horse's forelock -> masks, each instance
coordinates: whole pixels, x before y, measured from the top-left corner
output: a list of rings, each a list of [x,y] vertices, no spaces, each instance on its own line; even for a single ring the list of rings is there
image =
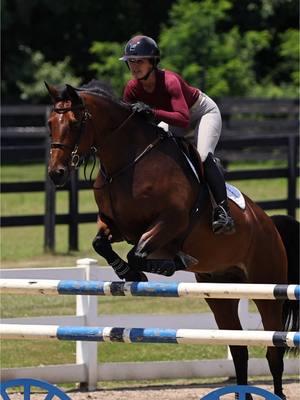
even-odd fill
[[[56,101],[58,102],[62,101],[66,101],[71,100],[70,96],[67,90],[66,86],[62,87],[57,87],[57,93],[58,93],[56,97]]]
[[[66,86],[62,88],[59,94],[60,96],[61,101],[65,101],[70,100],[70,96],[67,90]]]

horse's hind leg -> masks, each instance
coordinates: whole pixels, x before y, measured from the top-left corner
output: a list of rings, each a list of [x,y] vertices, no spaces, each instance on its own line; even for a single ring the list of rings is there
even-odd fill
[[[179,244],[174,239],[187,229],[188,223],[188,216],[185,210],[181,212],[174,210],[169,210],[159,216],[159,217],[148,229],[141,237],[137,244],[127,255],[129,265],[139,270],[166,275],[167,276],[171,276],[176,270],[185,269],[189,266],[198,262],[197,260],[186,255],[175,255],[179,250]],[[169,253],[172,254],[173,259],[147,259],[147,257],[161,249],[168,249]]]
[[[278,300],[274,301],[268,300],[256,300],[255,302],[260,313],[262,318],[262,322],[265,330],[270,331],[283,331],[282,314],[282,302]],[[274,393],[282,399],[287,399],[283,393],[282,382],[282,378],[284,367],[283,359],[285,351],[284,347],[268,347],[267,350],[266,356],[273,379],[274,385]]]
[[[238,330],[243,330],[239,319],[238,313],[238,309],[239,299],[205,299],[214,315],[217,324],[219,329]],[[248,351],[247,346],[232,346],[234,345],[230,346],[229,345],[236,373],[236,380],[238,385],[248,385]],[[249,400],[253,398],[249,394],[247,398]]]

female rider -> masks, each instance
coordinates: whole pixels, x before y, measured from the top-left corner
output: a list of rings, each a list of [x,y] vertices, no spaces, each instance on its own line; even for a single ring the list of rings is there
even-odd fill
[[[191,86],[178,74],[168,70],[159,69],[158,64],[160,60],[160,51],[155,41],[150,37],[139,35],[130,39],[126,45],[124,55],[119,59],[125,61],[133,77],[127,84],[124,91],[124,100],[131,103],[134,111],[146,114],[151,114],[161,127],[168,129],[175,136],[183,136],[196,145],[204,166],[204,174],[214,201],[214,207],[212,219],[212,229],[215,234],[225,233],[229,234],[234,232],[234,222],[230,213],[223,174],[215,162],[213,155],[220,136],[222,124],[220,112],[214,101],[198,89]]]

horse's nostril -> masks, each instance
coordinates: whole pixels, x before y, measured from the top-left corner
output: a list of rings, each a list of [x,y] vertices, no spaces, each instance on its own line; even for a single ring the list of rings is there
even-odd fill
[[[65,171],[63,168],[60,168],[56,171],[58,176],[63,176]]]
[[[49,169],[49,175],[51,179],[56,186],[63,186],[66,182],[69,176],[69,173],[68,168],[62,166],[54,169]]]

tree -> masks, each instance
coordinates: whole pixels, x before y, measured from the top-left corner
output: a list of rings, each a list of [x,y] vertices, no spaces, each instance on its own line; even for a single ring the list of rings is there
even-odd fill
[[[91,54],[95,56],[95,61],[91,64],[89,68],[95,73],[98,79],[104,80],[108,81],[116,93],[117,93],[121,96],[124,86],[125,82],[129,79],[130,75],[129,70],[126,68],[125,63],[120,61],[119,59],[123,53],[124,45],[114,42],[94,42],[92,45],[90,50]]]
[[[30,69],[35,66],[24,64],[24,55],[22,48],[26,47],[34,53],[39,51],[43,56],[46,63],[56,64],[69,57],[69,66],[74,72],[76,76],[80,76],[84,83],[94,77],[94,70],[89,68],[90,64],[94,62],[94,54],[89,52],[91,45],[94,41],[123,43],[131,36],[142,29],[144,33],[157,38],[160,30],[160,25],[167,17],[168,11],[174,0],[154,0],[150,2],[146,0],[116,0],[112,1],[76,0],[66,0],[62,1],[56,0],[2,0],[2,23],[1,27],[3,56],[2,60],[2,75],[3,83],[2,87],[3,99],[7,102],[19,100],[20,89],[15,82],[22,80],[22,68]]]
[[[24,68],[22,70],[22,76],[16,83],[21,92],[21,100],[29,100],[33,103],[37,103],[45,101],[49,99],[49,96],[44,84],[45,81],[52,84],[61,83],[61,84],[66,83],[76,86],[80,84],[81,80],[73,74],[75,73],[70,66],[70,57],[66,57],[64,60],[54,63],[46,62],[43,54],[39,51],[33,52],[29,48],[23,47],[24,59]]]
[[[268,43],[268,35],[265,31],[257,35],[253,32],[242,35],[236,26],[226,32],[220,33],[217,28],[221,22],[227,20],[232,6],[231,2],[226,0],[204,0],[200,2],[188,0],[179,0],[172,8],[170,14],[170,24],[162,30],[160,40],[163,56],[163,62],[165,66],[181,72],[186,79],[192,84],[208,91],[211,96],[236,95],[243,95],[253,83],[253,75],[252,71],[253,57],[258,50]]]
[[[116,0],[112,2],[87,0],[83,5],[82,0],[66,0],[62,2],[57,0],[2,0],[2,48],[5,55],[2,59],[2,90],[4,102],[15,102],[30,95],[32,87],[38,87],[41,76],[50,74],[54,79],[62,80],[54,83],[61,84],[67,80],[56,75],[55,69],[67,71],[85,83],[94,78],[108,78],[119,94],[128,76],[126,67],[118,61],[124,43],[133,35],[141,33],[151,36],[159,42],[162,50],[162,65],[180,72],[190,83],[207,91],[211,96],[232,95],[296,96],[299,83],[298,68],[298,56],[288,56],[298,52],[297,36],[299,32],[298,23],[299,5],[297,0],[151,0]],[[24,49],[28,49],[32,56],[24,55]],[[42,63],[37,67],[37,57]]]
[[[287,56],[292,40],[295,45],[295,39],[292,34],[285,33],[290,21],[287,17],[291,15],[292,6],[296,4],[294,0],[287,0],[288,6],[287,14],[283,9],[285,1],[281,0],[255,0],[251,1],[239,0],[178,0],[171,9],[169,22],[163,27],[160,37],[160,43],[163,55],[163,66],[179,71],[190,83],[203,89],[213,96],[244,96],[263,94],[271,97],[287,95],[286,88],[297,81],[297,73],[298,61],[294,57],[292,62],[293,66],[287,64]],[[279,67],[274,75],[274,62]],[[279,24],[280,12],[284,15]],[[291,70],[289,77],[284,71]],[[289,96],[293,93],[290,89]],[[285,41],[284,47],[281,41]],[[276,20],[278,27],[274,24]]]

